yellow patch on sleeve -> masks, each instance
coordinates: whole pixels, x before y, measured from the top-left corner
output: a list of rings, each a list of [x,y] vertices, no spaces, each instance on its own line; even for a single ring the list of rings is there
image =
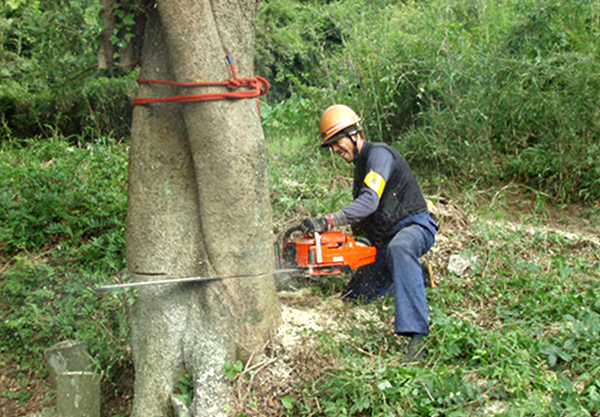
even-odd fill
[[[386,183],[383,177],[374,171],[372,169],[365,178],[364,183],[365,185],[377,193],[377,195],[381,198],[383,192],[385,187]]]

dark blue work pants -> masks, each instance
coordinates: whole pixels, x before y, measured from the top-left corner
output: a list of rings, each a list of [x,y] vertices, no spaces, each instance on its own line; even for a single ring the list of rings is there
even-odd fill
[[[369,299],[395,294],[395,332],[402,335],[421,334],[425,335],[429,333],[429,326],[426,296],[422,270],[419,258],[428,252],[434,243],[438,225],[428,212],[422,212],[410,216],[400,221],[389,235],[383,244],[378,247],[376,262],[358,269],[347,287],[345,297],[352,299],[364,298]]]

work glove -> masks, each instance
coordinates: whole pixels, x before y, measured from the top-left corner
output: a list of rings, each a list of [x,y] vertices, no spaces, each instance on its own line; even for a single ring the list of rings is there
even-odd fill
[[[312,234],[316,232],[322,233],[329,230],[329,222],[324,218],[318,218],[310,217],[304,219],[301,224],[300,227],[303,233],[308,234]]]

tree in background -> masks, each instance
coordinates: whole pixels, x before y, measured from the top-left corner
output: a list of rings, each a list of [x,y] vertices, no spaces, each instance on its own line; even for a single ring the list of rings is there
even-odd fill
[[[182,104],[158,104],[139,106],[134,109],[130,155],[127,236],[127,268],[138,280],[149,280],[161,273],[176,276],[259,274],[272,271],[272,216],[268,192],[265,145],[255,100],[228,100]],[[191,373],[195,382],[192,414],[196,416],[222,416],[232,388],[224,375],[224,363],[240,358],[247,359],[264,345],[280,316],[273,278],[258,277],[178,286],[159,286],[142,290],[132,312],[132,340],[136,377],[133,416],[171,415],[170,400],[177,380],[185,373]],[[230,78],[224,58],[227,53],[235,57],[240,74],[253,74],[254,18],[258,5],[255,0],[207,1],[163,0],[149,12],[141,70],[142,78],[185,81],[209,81]],[[182,93],[173,87],[143,85],[138,95],[145,97],[164,97]]]
[[[103,69],[109,69],[119,68],[126,71],[136,68],[140,62],[140,56],[144,30],[148,10],[154,6],[154,0],[100,0],[102,7],[101,22],[104,29],[101,34],[98,52],[98,68]]]

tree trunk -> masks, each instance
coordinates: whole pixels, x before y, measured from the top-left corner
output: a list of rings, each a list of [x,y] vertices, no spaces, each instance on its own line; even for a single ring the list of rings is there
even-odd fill
[[[98,68],[103,69],[112,69],[113,67],[114,54],[115,50],[114,46],[110,38],[114,32],[115,26],[115,21],[114,12],[116,0],[100,0],[100,2],[103,7],[101,17],[102,24],[106,27],[100,36],[100,43],[98,51]]]
[[[272,236],[272,215],[269,201],[264,140],[254,100],[228,100],[209,102],[139,106],[134,109],[130,155],[127,258],[129,270],[136,280],[161,279],[155,273],[176,276],[260,274],[273,269]],[[132,342],[136,371],[135,398],[132,417],[171,416],[170,398],[178,378],[187,371],[194,375],[195,389],[192,411],[194,416],[219,416],[228,402],[231,388],[223,373],[224,362],[247,358],[262,347],[274,328],[280,314],[273,277],[259,277],[197,284],[147,287],[141,291],[132,312]],[[141,77],[180,81],[218,81],[231,77],[224,57],[228,53],[235,58],[239,76],[253,76],[254,17],[257,5],[256,1],[160,0],[148,19]],[[139,96],[160,97],[185,93],[175,87],[141,86]]]

